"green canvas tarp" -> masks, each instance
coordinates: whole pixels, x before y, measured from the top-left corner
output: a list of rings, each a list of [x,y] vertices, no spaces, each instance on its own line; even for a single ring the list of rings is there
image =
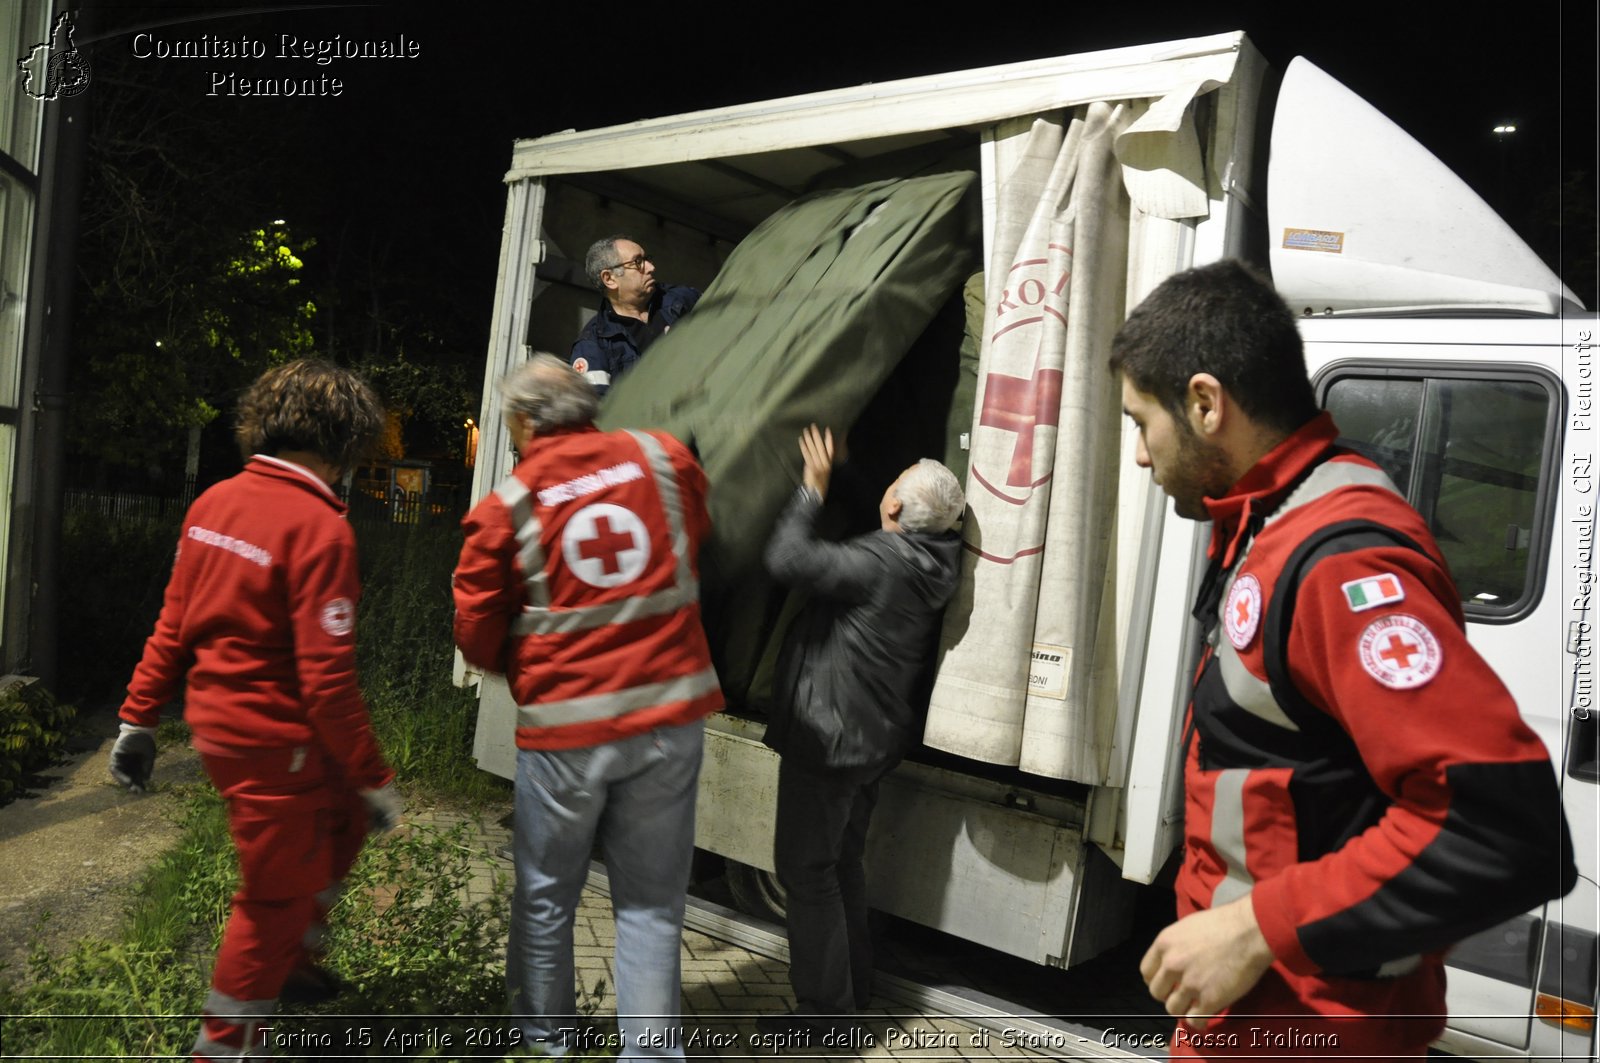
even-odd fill
[[[735,249],[695,309],[652,346],[647,356],[608,393],[600,415],[602,428],[663,428],[695,448],[710,479],[714,537],[702,555],[702,596],[707,625],[725,690],[737,701],[745,700],[783,604],[762,570],[760,556],[778,514],[799,481],[798,434],[810,422],[831,426],[837,433],[852,427],[893,375],[905,397],[875,406],[850,443],[858,459],[866,459],[864,439],[926,440],[919,453],[943,456],[961,325],[960,303],[954,300],[955,331],[927,372],[942,379],[923,383],[916,360],[917,341],[972,271],[979,247],[973,173],[955,172],[818,193],[797,201],[768,218]],[[873,469],[887,485],[899,468]],[[919,455],[913,448],[901,460],[900,468]],[[916,394],[932,391],[932,408]]]

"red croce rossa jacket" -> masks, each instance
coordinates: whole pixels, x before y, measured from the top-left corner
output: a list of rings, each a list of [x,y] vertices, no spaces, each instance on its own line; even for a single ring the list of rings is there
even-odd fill
[[[518,705],[516,744],[527,749],[579,748],[606,743],[659,727],[691,722],[724,705],[700,617],[697,557],[710,529],[704,473],[687,448],[664,432],[606,432],[588,426],[534,436],[510,478],[482,500],[464,520],[466,538],[454,579],[456,641],[468,663],[505,676]]]
[[[248,756],[251,750],[316,744],[333,756],[351,785],[361,789],[381,787],[394,777],[375,744],[357,678],[354,634],[359,585],[355,538],[342,504],[323,481],[299,465],[256,454],[241,473],[203,492],[187,512],[161,613],[128,688],[120,718],[137,726],[155,726],[161,706],[175,697],[186,675],[185,714],[196,748],[217,755]]]
[[[1576,877],[1556,780],[1546,749],[1522,720],[1507,688],[1467,641],[1459,598],[1439,549],[1423,521],[1372,462],[1336,446],[1337,428],[1324,413],[1276,447],[1221,499],[1209,499],[1215,579],[1195,615],[1215,627],[1195,685],[1187,734],[1185,857],[1176,885],[1179,917],[1248,895],[1275,962],[1252,991],[1198,1032],[1184,1024],[1175,1034],[1175,1054],[1385,1055],[1422,1052],[1442,1030],[1445,1012],[1443,956],[1449,945],[1570,889]]]

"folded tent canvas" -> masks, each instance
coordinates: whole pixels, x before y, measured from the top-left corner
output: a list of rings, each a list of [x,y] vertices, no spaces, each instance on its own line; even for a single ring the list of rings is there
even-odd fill
[[[975,174],[959,171],[816,193],[778,211],[740,243],[692,313],[679,321],[607,395],[599,421],[604,428],[664,428],[693,447],[709,475],[714,538],[702,556],[704,610],[725,691],[743,702],[768,644],[782,597],[772,592],[759,558],[780,510],[799,483],[797,437],[807,423],[829,425],[843,438],[939,310],[972,270],[976,240]],[[954,359],[958,336],[943,358]],[[904,410],[893,415],[914,418],[919,411]]]

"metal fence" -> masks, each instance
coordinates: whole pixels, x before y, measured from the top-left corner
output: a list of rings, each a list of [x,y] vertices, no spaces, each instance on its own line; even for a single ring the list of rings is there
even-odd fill
[[[429,525],[456,523],[464,514],[462,489],[454,485],[437,485],[427,493],[357,489],[347,495],[340,485],[334,491],[349,505],[349,517],[354,523]],[[67,489],[64,499],[64,513],[83,514],[118,523],[178,521],[196,495],[191,483],[178,496],[151,495],[131,492]]]
[[[183,514],[193,496],[188,491],[177,497],[148,495],[128,492],[116,492],[69,489],[64,494],[64,512],[68,514],[85,514],[116,522],[144,521],[149,522],[175,520]]]

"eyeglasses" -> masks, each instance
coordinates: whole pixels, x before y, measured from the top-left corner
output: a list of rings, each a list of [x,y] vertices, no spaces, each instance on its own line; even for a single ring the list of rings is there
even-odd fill
[[[642,273],[645,263],[653,261],[647,253],[642,253],[629,260],[616,263],[604,268],[608,270],[626,270],[631,268]]]

